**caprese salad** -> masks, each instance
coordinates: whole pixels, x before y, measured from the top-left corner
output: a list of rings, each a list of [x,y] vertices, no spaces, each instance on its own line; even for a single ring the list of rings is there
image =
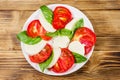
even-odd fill
[[[52,10],[48,7],[44,5],[40,7],[39,12],[39,19],[32,20],[29,24],[26,29],[17,34],[17,38],[23,43],[24,47],[23,50],[24,48],[25,53],[29,56],[29,60],[33,63],[34,63],[38,64],[41,71],[44,72],[44,70],[52,71],[56,73],[64,73],[70,69],[74,64],[80,64],[86,61],[87,60],[86,56],[88,55],[92,48],[95,44],[96,40],[96,36],[94,32],[90,29],[84,26],[84,19],[82,18],[78,18],[74,17],[69,9],[63,6],[58,6],[53,10]]]

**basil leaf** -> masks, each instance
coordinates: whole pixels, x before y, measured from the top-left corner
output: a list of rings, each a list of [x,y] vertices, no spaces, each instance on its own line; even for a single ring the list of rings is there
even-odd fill
[[[70,40],[72,38],[76,30],[81,27],[84,26],[84,21],[82,17],[81,19],[76,22],[72,30],[72,32],[70,36]]]
[[[54,32],[50,32],[46,34],[47,36],[54,37],[60,35],[60,34],[59,30],[58,30]]]
[[[20,32],[18,35],[17,33],[17,38],[21,41],[26,44],[32,45],[36,44],[41,41],[41,38],[39,37],[34,38],[30,37],[26,34],[26,31],[24,31]]]
[[[72,31],[74,31],[79,28],[83,26],[84,26],[84,21],[82,17],[80,20],[76,22]]]
[[[60,32],[61,36],[70,36],[72,33],[72,31],[67,29],[61,29]]]
[[[44,71],[47,67],[48,67],[52,60],[54,55],[52,51],[52,53],[51,56],[44,62],[39,64],[39,66],[42,71],[43,73]]]
[[[75,63],[81,63],[87,60],[87,58],[77,53],[73,52],[72,52],[74,56],[75,60]]]
[[[52,23],[53,15],[53,14],[52,10],[47,7],[47,6],[44,5],[39,8],[41,9],[44,16],[46,20],[50,23]]]
[[[50,32],[45,35],[52,37],[61,36],[66,36],[70,37],[72,33],[73,32],[67,29],[60,29],[62,30],[58,30],[54,32]]]

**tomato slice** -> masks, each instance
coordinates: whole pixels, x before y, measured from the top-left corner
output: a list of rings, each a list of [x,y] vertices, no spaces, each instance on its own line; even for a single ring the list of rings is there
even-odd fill
[[[75,40],[79,41],[83,44],[85,44],[85,54],[88,54],[91,50],[93,45],[95,44],[96,40],[96,36],[94,32],[88,28],[84,27],[77,29],[74,35],[73,40]]]
[[[66,8],[61,6],[59,6],[55,8],[54,12],[54,16],[52,24],[54,28],[58,30],[59,29],[60,29],[64,28],[67,23],[71,20],[72,20],[72,16],[70,11]]]
[[[93,46],[85,46],[85,54],[87,54],[91,51],[92,47]]]
[[[39,35],[42,39],[46,40],[50,40],[52,38],[45,35],[47,32],[46,31],[42,26],[39,21],[40,20],[33,20],[28,26],[27,31],[27,35],[34,38],[34,37],[38,37]]]
[[[57,6],[59,7],[56,7],[53,13],[55,14],[53,15],[58,15],[63,14],[61,15],[65,14],[69,15],[70,17],[71,13],[67,8],[62,6]]]
[[[65,27],[65,23],[64,23],[59,19],[55,18],[57,19],[53,19],[53,23],[52,24],[54,28],[58,30],[59,29],[61,29]]]
[[[32,37],[36,37],[39,36],[40,33],[45,34],[43,33],[47,33],[46,32],[42,26],[41,25],[39,21],[40,20],[34,20],[28,25],[27,32],[28,36]]]
[[[74,57],[72,53],[66,48],[62,48],[61,51],[61,55],[57,62],[51,69],[53,71],[57,73],[61,73],[66,71],[71,68],[74,63],[75,59],[74,61]]]
[[[50,45],[48,44],[46,44],[46,45],[43,50],[42,50],[37,54],[30,56],[29,57],[32,62],[37,63],[41,63],[48,59],[50,56],[52,52],[52,49]]]

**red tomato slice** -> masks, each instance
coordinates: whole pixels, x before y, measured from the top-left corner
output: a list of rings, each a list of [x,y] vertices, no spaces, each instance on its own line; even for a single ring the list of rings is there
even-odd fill
[[[92,46],[87,47],[89,46],[85,46],[85,54],[89,53],[91,51],[92,47]]]
[[[87,54],[91,51],[92,47],[95,43],[96,41],[96,37],[95,33],[91,30],[85,27],[84,27],[77,29],[74,35],[73,40],[75,40],[79,41],[83,44],[85,44],[85,54]]]
[[[52,24],[54,28],[58,30],[59,29],[61,29],[65,27],[65,23],[64,23],[59,19],[53,19],[53,23]]]
[[[46,33],[46,31],[42,26],[39,21],[40,20],[33,20],[28,26],[27,31],[27,35],[34,38],[34,37],[38,37],[39,35],[42,39],[46,40],[50,40],[52,38],[45,35]]]
[[[50,45],[48,44],[46,44],[46,45],[43,50],[42,50],[37,54],[30,56],[29,57],[32,62],[37,63],[41,63],[48,59],[50,56],[52,52],[52,49]]]
[[[74,63],[74,57],[72,53],[66,48],[62,48],[61,51],[62,52],[60,57],[57,62],[51,69],[53,71],[57,73],[61,73],[66,71],[71,68]]]
[[[59,15],[55,15],[54,18],[61,21],[66,24],[70,21],[71,21],[72,17],[71,17],[66,14],[63,14]]]
[[[66,24],[70,21],[71,21],[71,19],[73,18],[62,15],[61,16],[57,15],[59,16],[54,16],[52,24],[54,28],[58,30],[59,29],[60,29],[64,28]]]
[[[72,20],[72,16],[70,11],[66,8],[61,6],[59,6],[55,8],[54,12],[54,16],[52,24],[54,28],[58,30],[59,29],[60,29],[64,28],[67,23],[71,20]]]
[[[32,37],[36,37],[40,35],[38,34],[45,34],[46,32],[42,26],[41,25],[39,21],[40,20],[34,20],[28,25],[27,32],[28,36]]]
[[[59,7],[56,7],[54,11],[54,15],[66,14],[70,16],[71,14],[71,13],[67,8],[62,6],[57,6]]]

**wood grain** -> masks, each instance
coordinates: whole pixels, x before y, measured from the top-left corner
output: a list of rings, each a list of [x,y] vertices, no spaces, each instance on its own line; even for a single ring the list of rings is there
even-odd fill
[[[110,52],[98,51],[94,51],[94,52],[90,59],[85,66],[76,72],[69,75],[63,77],[59,77],[59,79],[66,80],[71,80],[75,78],[76,80],[83,79],[100,80],[104,80],[102,79],[108,80],[106,79],[111,80],[116,79],[114,80],[119,80],[120,75],[114,75],[114,78],[112,77],[113,73],[120,74],[120,68],[119,70],[120,64],[119,66],[120,62],[119,62],[120,60],[119,55],[120,53],[118,52]],[[14,57],[4,59],[0,58],[0,70],[2,75],[0,75],[0,78],[3,79],[20,80],[29,80],[30,77],[31,79],[32,80],[42,79],[47,80],[50,78],[56,80],[58,77],[56,77],[45,75],[36,71],[28,64],[24,58],[18,58],[18,56],[15,57],[17,58],[12,58]],[[110,77],[105,77],[106,75]],[[24,71],[24,75],[23,73]],[[11,54],[12,56],[12,53]],[[42,77],[39,77],[40,76]]]
[[[105,51],[113,51],[117,52],[115,51],[119,52],[120,50],[120,38],[116,37],[97,37],[97,41],[95,47],[96,45],[95,50],[96,51],[102,51],[100,50]],[[4,45],[2,46],[0,46],[0,52],[3,51],[14,51],[21,50],[20,43],[17,39],[16,36],[16,34],[7,36],[6,35],[0,36],[1,41],[0,39],[0,45]],[[3,37],[6,36],[6,38]]]
[[[75,80],[120,80],[120,0],[56,0],[52,1],[48,0],[0,0],[0,80]],[[49,76],[41,73],[32,68],[27,62],[24,57],[22,53],[20,45],[20,41],[16,39],[16,34],[20,32],[25,22],[32,13],[36,10],[42,5],[52,4],[55,3],[61,3],[68,4],[75,7],[79,9],[89,18],[93,25],[97,38],[97,42],[96,42],[94,51],[89,61],[82,68],[75,72],[69,75],[59,77],[57,76]]]
[[[76,7],[82,10],[93,10],[100,9],[100,10],[107,9],[111,9],[109,10],[114,9],[120,9],[120,1],[118,0],[103,0],[99,1],[99,0],[98,1],[94,0],[91,1],[87,0],[83,1],[85,0],[51,0],[53,1],[47,0],[25,0],[27,1],[23,0],[1,0],[0,3],[0,10],[35,10],[39,8],[39,6],[49,4],[53,4],[57,3],[62,4],[68,4],[72,6]]]
[[[119,36],[120,32],[120,27],[119,29],[120,24],[117,24],[120,22],[119,18],[120,20],[120,11],[118,10],[112,11],[114,10],[108,10],[98,11],[100,10],[96,11],[92,11],[86,10],[88,11],[83,11],[88,17],[91,21],[95,30],[96,35],[99,36],[116,36],[116,37],[118,36],[119,38],[120,34]],[[34,11],[0,11],[0,19],[1,23],[0,21],[0,26],[4,26],[5,27],[0,27],[1,32],[4,32],[1,34],[6,33],[4,34],[9,33],[18,33],[22,28],[24,24],[27,19]]]

